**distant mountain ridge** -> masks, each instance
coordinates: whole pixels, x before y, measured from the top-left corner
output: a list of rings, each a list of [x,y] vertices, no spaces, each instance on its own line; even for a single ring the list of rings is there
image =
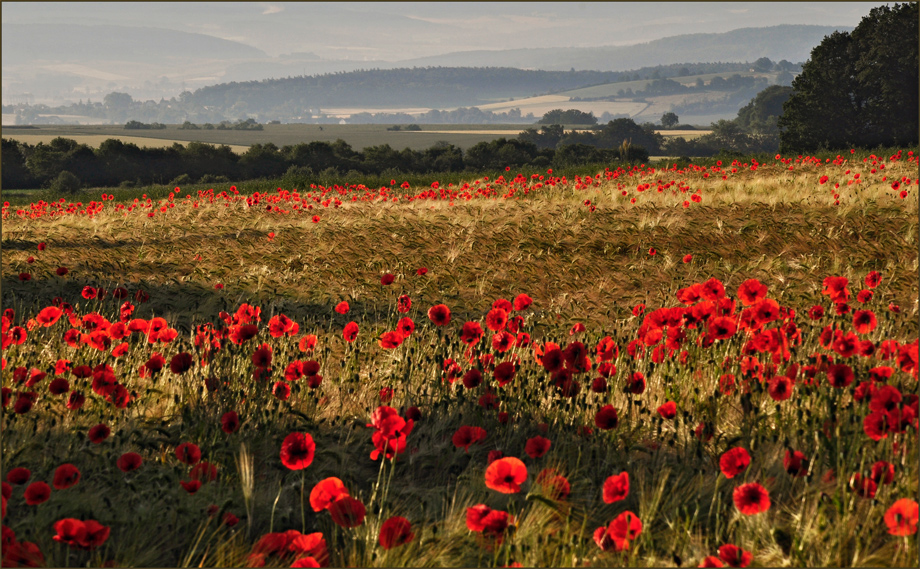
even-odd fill
[[[458,52],[401,61],[402,65],[479,66],[495,66],[550,70],[570,70],[622,71],[643,67],[660,65],[725,61],[754,61],[762,57],[777,61],[784,59],[794,63],[807,61],[812,49],[820,43],[825,36],[837,31],[852,31],[851,26],[780,25],[760,28],[743,28],[721,33],[700,33],[672,36],[643,43],[624,46],[608,46],[585,48],[536,48],[492,51],[484,50]]]

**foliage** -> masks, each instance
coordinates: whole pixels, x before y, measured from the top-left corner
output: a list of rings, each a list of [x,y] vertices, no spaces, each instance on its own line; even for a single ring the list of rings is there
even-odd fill
[[[827,37],[813,51],[801,74],[793,82],[793,94],[784,106],[784,112],[779,121],[781,133],[781,148],[785,151],[810,151],[821,147],[828,148],[855,147],[869,148],[881,145],[911,145],[917,143],[920,130],[918,115],[920,59],[918,55],[918,39],[920,35],[920,8],[916,2],[874,8],[851,33],[837,32]]]
[[[76,194],[80,189],[81,185],[79,179],[72,173],[67,171],[63,171],[52,181],[50,189],[54,192],[64,194]]]
[[[677,114],[669,111],[663,114],[660,120],[662,126],[669,129],[674,127],[679,124],[679,118]]]
[[[541,119],[536,123],[543,125],[564,125],[568,124],[575,125],[597,125],[597,119],[592,112],[585,112],[575,109],[561,110],[563,109],[556,109],[546,112]]]

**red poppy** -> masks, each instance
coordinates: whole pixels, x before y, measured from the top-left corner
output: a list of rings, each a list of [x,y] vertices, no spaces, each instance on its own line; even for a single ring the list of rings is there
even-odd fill
[[[395,437],[408,425],[407,421],[400,416],[395,409],[381,404],[372,414],[370,423],[365,426],[376,428],[382,437],[387,439]]]
[[[850,480],[850,488],[857,493],[856,494],[865,499],[871,499],[875,498],[878,486],[875,481],[868,477],[864,478],[860,473],[854,473]]]
[[[78,392],[74,391],[69,394],[67,405],[66,405],[69,410],[74,411],[78,410],[82,407],[85,402],[85,396]]]
[[[486,314],[486,324],[489,329],[494,332],[498,332],[504,329],[507,323],[508,317],[507,311],[501,308],[493,308]]]
[[[723,316],[708,319],[708,337],[713,340],[718,340],[727,339],[734,335],[737,330],[737,326],[734,318]]]
[[[688,254],[683,257],[683,263],[689,263],[691,262],[693,257],[691,254]]]
[[[830,300],[835,303],[845,303],[849,300],[848,279],[845,277],[836,277],[833,276],[824,278],[822,294],[830,297]]]
[[[628,392],[637,395],[641,395],[646,390],[646,381],[644,375],[640,372],[634,372],[627,381],[626,388]]]
[[[754,515],[765,511],[769,509],[771,504],[768,492],[763,486],[755,482],[738,486],[733,492],[733,500],[736,507],[743,515]]]
[[[602,497],[605,503],[610,504],[625,499],[629,491],[629,479],[628,472],[622,472],[622,473],[608,477],[603,484]]]
[[[525,447],[525,451],[527,455],[534,459],[542,457],[547,453],[551,446],[551,441],[548,439],[541,436],[536,436],[527,440]]]
[[[307,433],[295,433],[288,434],[282,443],[281,448],[280,455],[282,463],[289,469],[294,470],[300,470],[309,466],[313,461],[315,450],[315,444],[311,435]]]
[[[67,268],[62,266],[63,267],[58,267],[56,270],[56,274],[60,276],[64,276],[65,275],[69,272]]]
[[[53,528],[57,535],[53,536],[53,540],[70,545],[73,547],[79,547],[79,543],[85,540],[87,532],[86,526],[83,521],[72,518],[64,518],[54,523]]]
[[[869,272],[865,278],[865,285],[869,288],[873,289],[877,287],[880,283],[882,278],[879,272],[873,270]]]
[[[505,532],[514,523],[514,519],[511,515],[504,511],[492,510],[482,518],[481,523],[483,527],[483,533],[494,539],[498,543],[502,543]]]
[[[618,424],[618,418],[616,409],[614,409],[612,405],[608,404],[596,412],[595,419],[595,423],[598,428],[602,430],[608,430],[616,428]]]
[[[199,462],[201,458],[201,450],[195,443],[186,442],[177,446],[175,453],[178,460],[186,464],[193,465]]]
[[[306,557],[302,557],[297,559],[292,563],[290,567],[295,568],[317,568],[322,567],[315,558],[311,556]]]
[[[353,342],[357,337],[359,330],[358,324],[353,321],[345,325],[343,331],[343,335],[344,339],[348,342]]]
[[[803,477],[807,475],[809,462],[803,452],[786,450],[783,461],[784,469],[792,476]]]
[[[335,477],[330,477],[321,481],[315,486],[311,492],[309,500],[311,506],[316,513],[329,508],[333,502],[342,497],[349,495],[348,491],[341,480]]]
[[[875,314],[870,310],[856,310],[853,315],[853,325],[858,334],[866,334],[874,330],[877,325],[877,320]]]
[[[351,528],[359,526],[363,523],[366,511],[364,504],[360,501],[349,496],[343,496],[333,502],[328,508],[333,521],[338,525],[345,528]]]
[[[462,380],[464,387],[468,389],[472,389],[480,385],[482,381],[482,375],[480,371],[474,368],[468,371],[463,377]]]
[[[136,470],[140,467],[143,461],[140,454],[132,452],[128,452],[121,455],[117,461],[117,467],[124,472],[128,472]]]
[[[511,382],[515,378],[516,370],[514,363],[510,361],[506,361],[501,363],[495,367],[493,375],[499,386],[502,387]]]
[[[743,472],[750,465],[751,459],[747,450],[742,447],[735,447],[724,453],[720,458],[720,468],[723,474],[729,479]]]
[[[627,510],[618,515],[608,526],[607,532],[617,545],[617,550],[622,550],[628,548],[628,542],[636,539],[642,533],[643,525],[640,518],[632,512]]]
[[[917,533],[918,519],[918,505],[917,501],[906,498],[898,499],[884,514],[884,520],[889,534],[897,536],[908,536]]]
[[[826,373],[828,381],[832,386],[839,389],[849,386],[854,381],[854,374],[850,366],[843,364],[832,364],[828,366]]]
[[[730,566],[733,567],[747,567],[753,558],[753,555],[749,552],[732,544],[725,544],[718,549],[720,559]]]
[[[72,464],[67,463],[60,466],[55,471],[53,479],[53,485],[56,490],[61,490],[70,488],[78,483],[81,475],[79,469]]]
[[[471,444],[479,443],[485,440],[487,436],[486,431],[480,427],[463,425],[453,434],[452,441],[455,446],[459,448],[463,448],[467,453]]]
[[[175,374],[180,374],[184,373],[190,369],[194,362],[192,355],[186,352],[181,352],[172,357],[170,364],[170,370]]]
[[[748,279],[739,286],[738,294],[743,306],[750,306],[755,304],[766,297],[768,289],[767,286],[761,283],[756,279]]]
[[[522,311],[529,307],[533,303],[533,299],[526,294],[523,293],[518,295],[515,299],[513,303],[513,307],[515,311]]]
[[[768,392],[771,398],[776,401],[783,401],[791,397],[794,387],[794,382],[786,376],[783,375],[777,376],[770,380],[768,387]]]
[[[385,349],[393,349],[401,345],[404,338],[401,332],[397,331],[387,331],[379,338],[379,345]]]
[[[615,543],[608,533],[606,526],[601,526],[596,528],[593,534],[593,538],[598,547],[605,552],[613,550],[615,546]]]
[[[221,418],[221,427],[222,431],[228,434],[235,433],[239,429],[240,423],[238,414],[234,411],[230,411],[223,414]]]
[[[298,346],[301,352],[310,352],[314,350],[316,346],[318,339],[316,335],[309,334],[306,335],[299,341]]]
[[[487,487],[502,493],[510,494],[515,493],[520,491],[520,484],[526,480],[527,476],[527,469],[523,462],[519,459],[514,457],[504,457],[493,462],[488,466],[485,475],[485,482]]]
[[[428,273],[428,269],[424,267],[420,267],[422,268],[417,269],[417,275],[422,276],[423,276]]]
[[[266,343],[264,343],[256,349],[252,355],[251,359],[254,365],[258,368],[267,368],[271,365],[273,349]]]
[[[6,478],[9,483],[15,485],[21,485],[28,481],[31,475],[31,471],[23,467],[17,467],[9,471]]]
[[[668,420],[672,419],[676,416],[677,410],[676,403],[672,401],[668,401],[657,409],[657,411],[661,417]]]
[[[864,418],[863,425],[864,433],[876,442],[887,437],[888,435],[888,420],[885,413],[876,411],[871,413]]]
[[[381,278],[381,284],[385,286],[392,284],[395,278],[391,273],[385,273]]]
[[[50,498],[51,490],[50,486],[46,483],[41,481],[31,483],[25,490],[24,497],[27,505],[37,505],[46,501]]]
[[[199,480],[193,480],[189,481],[180,481],[180,485],[190,494],[195,494],[201,487],[203,483]]]
[[[446,305],[440,304],[431,307],[428,312],[428,317],[435,325],[444,326],[450,322],[450,310]]]
[[[379,534],[379,542],[382,548],[386,550],[400,546],[411,541],[415,537],[412,531],[410,522],[406,518],[398,516],[393,516],[386,520],[381,526]]]
[[[50,306],[41,310],[37,315],[35,319],[38,323],[45,327],[49,327],[56,323],[59,320],[63,313],[61,309],[55,306]]]
[[[402,317],[398,322],[396,327],[398,332],[401,333],[404,338],[408,338],[414,331],[415,327],[415,323],[411,318],[407,317]]]
[[[463,326],[461,334],[461,341],[469,345],[474,345],[480,341],[484,334],[484,332],[481,326],[478,322],[468,321]]]
[[[724,565],[720,558],[715,556],[707,556],[702,560],[697,567],[704,568],[719,568],[724,567]]]
[[[109,427],[104,424],[99,424],[89,429],[87,435],[90,441],[95,444],[99,444],[106,440],[111,432]]]
[[[890,484],[894,481],[895,471],[894,465],[885,461],[877,461],[873,466],[871,470],[870,477],[873,480],[878,484],[883,484],[887,485]]]
[[[344,301],[338,303],[335,308],[335,312],[339,313],[340,314],[345,314],[349,311],[349,307],[350,308],[348,303]]]
[[[210,463],[203,461],[197,464],[190,470],[189,477],[193,480],[198,480],[205,483],[214,481],[217,477],[217,467]]]

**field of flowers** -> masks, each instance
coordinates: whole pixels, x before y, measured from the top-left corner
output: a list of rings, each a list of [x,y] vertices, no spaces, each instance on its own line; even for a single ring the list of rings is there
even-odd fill
[[[243,185],[187,194],[178,188],[166,199],[54,201],[2,208],[2,566],[294,566],[916,566],[918,562],[918,159],[906,150],[740,160],[712,166],[614,168],[589,176],[513,174],[420,188],[395,180],[379,189],[351,184],[247,192]]]

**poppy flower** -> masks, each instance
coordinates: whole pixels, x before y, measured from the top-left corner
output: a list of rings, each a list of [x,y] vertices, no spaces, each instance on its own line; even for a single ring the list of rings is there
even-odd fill
[[[884,514],[884,520],[889,534],[897,536],[908,536],[916,533],[918,524],[918,505],[917,501],[906,498],[898,499]]]
[[[15,485],[21,485],[28,481],[31,475],[31,471],[23,467],[17,467],[9,471],[6,478],[9,483]]]
[[[845,303],[849,300],[848,279],[844,277],[829,276],[824,279],[823,284],[822,294],[830,297],[830,300],[835,303]]]
[[[455,447],[462,448],[467,452],[469,452],[469,447],[473,444],[481,442],[485,440],[487,436],[486,430],[480,427],[463,425],[453,434],[452,441]]]
[[[876,411],[869,414],[864,418],[863,425],[864,432],[875,442],[888,437],[888,420],[885,413]]]
[[[238,414],[234,411],[230,411],[223,414],[221,418],[221,427],[222,431],[228,434],[235,433],[239,429],[240,423]]]
[[[618,424],[618,418],[616,409],[614,409],[612,405],[608,404],[596,412],[595,419],[595,423],[598,428],[602,430],[608,430],[616,428]]]
[[[665,419],[673,419],[676,415],[677,410],[676,403],[672,401],[669,401],[659,407],[658,407],[657,411],[660,416]]]
[[[298,347],[301,352],[310,352],[314,350],[316,346],[318,339],[316,335],[308,334],[301,338],[298,344]]]
[[[423,276],[428,273],[428,269],[424,267],[422,267],[416,270],[418,276]]]
[[[501,308],[493,308],[486,314],[486,324],[489,329],[494,332],[498,332],[504,329],[507,323],[508,317],[507,311]]]
[[[869,272],[865,278],[864,282],[867,287],[873,289],[877,287],[880,283],[882,278],[880,273],[874,270]]]
[[[624,472],[617,475],[613,475],[607,478],[603,485],[602,496],[604,503],[609,504],[625,499],[629,491],[629,479],[628,472]]]
[[[396,327],[398,332],[401,333],[404,338],[408,338],[414,331],[415,327],[415,323],[411,318],[407,317],[402,317],[398,322]]]
[[[87,532],[86,527],[83,521],[72,518],[64,518],[54,523],[53,528],[56,533],[52,540],[76,547],[85,539]]]
[[[124,472],[130,472],[138,469],[141,465],[143,461],[140,454],[133,452],[129,452],[121,455],[117,461],[116,464],[119,469]]]
[[[483,533],[496,540],[497,544],[502,542],[506,530],[513,525],[514,519],[510,514],[504,511],[496,510],[491,510],[481,521],[483,528]]]
[[[25,490],[24,497],[27,505],[37,505],[45,502],[50,498],[51,490],[50,486],[46,483],[41,481],[31,483]]]
[[[395,278],[391,273],[385,273],[385,274],[381,276],[381,284],[385,286],[387,286],[393,283]]]
[[[873,480],[878,484],[883,484],[887,485],[892,483],[894,479],[895,473],[894,465],[885,461],[877,461],[873,466],[871,470],[870,477]]]
[[[808,472],[808,460],[803,452],[786,450],[783,461],[784,469],[792,476],[805,477]]]
[[[69,410],[74,411],[78,410],[82,407],[85,402],[85,396],[78,392],[74,391],[70,393],[66,406]]]
[[[481,384],[482,380],[482,375],[480,371],[474,368],[468,371],[463,377],[462,380],[464,387],[468,389],[472,389],[476,387]]]
[[[768,492],[763,486],[755,482],[739,485],[733,492],[733,500],[736,507],[743,515],[754,515],[766,511],[770,508],[771,504]]]
[[[202,461],[197,464],[190,470],[189,477],[193,480],[198,480],[203,483],[212,482],[217,478],[217,467],[209,462]]]
[[[843,364],[831,364],[827,369],[826,373],[828,381],[832,386],[839,389],[849,386],[854,381],[854,374],[850,366]]]
[[[515,493],[520,491],[520,484],[526,480],[527,476],[527,469],[523,462],[519,459],[514,457],[505,457],[495,461],[488,466],[485,475],[485,482],[487,487],[502,493],[510,494]]]
[[[781,376],[776,376],[768,383],[768,392],[771,398],[776,401],[783,401],[790,398],[792,395],[794,384],[792,380],[782,374]]]
[[[525,451],[527,455],[534,459],[542,457],[547,453],[551,446],[551,441],[548,439],[541,436],[536,436],[527,440],[525,444]]]
[[[360,501],[349,496],[343,496],[333,502],[328,509],[334,522],[338,525],[345,528],[351,528],[359,526],[363,523],[366,511],[364,504]]]
[[[195,494],[202,486],[202,482],[199,480],[193,480],[189,481],[180,481],[180,485],[191,495]]]
[[[533,299],[526,294],[523,293],[518,295],[515,299],[513,303],[513,307],[515,311],[522,311],[529,307],[533,303]]]
[[[349,306],[347,302],[343,301],[339,303],[338,303],[335,308],[335,312],[339,313],[340,314],[346,314],[349,310]]]
[[[431,307],[428,311],[428,317],[435,325],[444,326],[450,322],[450,310],[446,305],[440,304]]]
[[[50,306],[41,310],[36,316],[35,320],[44,327],[50,327],[58,321],[63,313],[61,309],[55,306]]]
[[[106,440],[110,434],[110,428],[104,424],[99,424],[89,429],[87,434],[90,441],[95,444],[99,444]]]
[[[295,433],[288,434],[282,443],[281,448],[280,455],[282,463],[288,468],[292,470],[300,470],[309,466],[313,461],[315,450],[315,444],[311,435],[307,433]]]
[[[729,566],[732,567],[747,567],[753,558],[753,555],[749,552],[732,544],[724,544],[718,549],[719,558]]]
[[[720,468],[724,476],[730,479],[744,471],[750,465],[751,459],[747,450],[742,447],[735,447],[722,454],[720,458]]]
[[[691,262],[693,257],[691,254],[688,254],[683,257],[683,263],[685,263],[686,264]]]
[[[81,474],[78,468],[72,464],[67,463],[60,466],[55,470],[53,481],[53,485],[56,490],[61,490],[71,488],[79,482]]]
[[[402,545],[411,541],[415,537],[412,531],[410,522],[406,518],[398,516],[393,516],[386,520],[381,526],[379,534],[379,543],[383,549],[388,550]]]
[[[644,375],[640,372],[634,372],[627,381],[626,390],[630,393],[637,395],[641,395],[646,390],[646,381]]]
[[[461,341],[469,345],[473,345],[479,342],[479,340],[483,337],[484,332],[481,326],[478,322],[468,321],[463,326],[461,334]]]
[[[62,266],[63,267],[58,267],[56,270],[56,274],[59,276],[65,276],[69,271],[67,268]]]
[[[359,330],[358,324],[352,321],[345,325],[343,331],[343,335],[344,339],[348,342],[353,342],[356,338],[358,334]]]
[[[593,536],[594,541],[601,550],[606,552],[614,549],[615,543],[608,533],[606,526],[600,526],[594,531]]]
[[[878,485],[871,477],[864,477],[859,473],[854,473],[850,480],[850,487],[856,494],[865,499],[874,499],[876,494]]]
[[[635,540],[641,534],[643,527],[641,520],[637,515],[632,512],[627,510],[618,515],[608,526],[608,533],[617,545],[618,550],[625,549],[629,541]]]
[[[715,556],[707,556],[702,560],[697,567],[704,568],[719,568],[724,567],[724,565],[720,558]]]
[[[186,464],[193,465],[199,462],[201,458],[201,452],[199,447],[195,443],[186,442],[177,446],[175,453],[178,460]]]
[[[869,333],[875,329],[877,325],[877,320],[875,314],[870,310],[856,310],[853,315],[853,328],[860,334],[865,334]]]
[[[192,366],[194,362],[192,355],[186,352],[182,352],[173,356],[170,363],[170,370],[175,374],[182,374],[189,370]]]
[[[815,305],[808,311],[808,315],[810,319],[814,320],[818,320],[823,317],[825,312],[823,307],[819,305]]]
[[[310,494],[309,502],[315,512],[319,512],[328,508],[336,500],[349,494],[344,484],[339,478],[333,477],[329,477],[316,484]]]
[[[510,361],[499,363],[495,368],[493,375],[500,388],[510,383],[515,378],[516,370],[514,363]]]
[[[379,338],[379,345],[385,349],[393,349],[399,346],[402,342],[404,338],[402,334],[398,331],[387,331]]]
[[[273,349],[266,343],[264,343],[254,351],[251,357],[253,364],[258,368],[267,368],[271,365]]]

